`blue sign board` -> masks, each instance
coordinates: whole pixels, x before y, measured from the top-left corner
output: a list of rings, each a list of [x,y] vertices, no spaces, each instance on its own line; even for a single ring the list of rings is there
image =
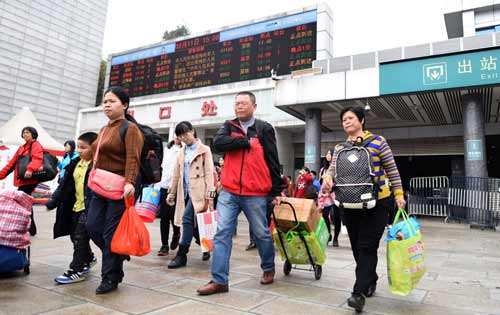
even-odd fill
[[[271,32],[277,30],[317,21],[317,12],[318,11],[314,10],[306,12],[274,19],[240,27],[221,32],[220,35],[220,41],[225,41],[239,38],[258,34],[266,32]]]
[[[485,85],[496,84],[500,84],[500,49],[495,49],[437,57],[391,63],[385,64],[381,64],[379,69],[380,87],[380,95],[444,89]]]
[[[480,140],[467,140],[466,143],[466,148],[467,160],[470,161],[479,161],[483,160],[483,150],[482,141]]]

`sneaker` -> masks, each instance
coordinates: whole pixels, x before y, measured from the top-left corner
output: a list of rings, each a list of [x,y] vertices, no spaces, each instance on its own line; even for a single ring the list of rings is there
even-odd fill
[[[159,256],[167,256],[169,252],[169,250],[168,245],[162,245],[160,249],[157,254]]]
[[[73,283],[78,282],[86,280],[85,279],[82,272],[77,272],[70,269],[62,275],[59,276],[54,279],[56,283],[65,284]]]
[[[94,256],[90,262],[84,266],[82,272],[84,274],[88,274],[86,273],[90,272],[90,270],[97,262],[97,260],[95,256]]]

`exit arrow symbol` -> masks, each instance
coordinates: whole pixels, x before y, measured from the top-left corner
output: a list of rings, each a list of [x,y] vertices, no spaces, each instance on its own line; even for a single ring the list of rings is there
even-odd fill
[[[440,73],[436,71],[433,71],[431,74],[431,78],[433,79],[437,79],[440,75]]]

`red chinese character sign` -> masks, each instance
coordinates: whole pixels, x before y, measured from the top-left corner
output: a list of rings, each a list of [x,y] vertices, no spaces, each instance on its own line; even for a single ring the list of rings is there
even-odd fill
[[[160,120],[165,119],[169,119],[171,118],[171,114],[172,110],[171,106],[163,106],[165,107],[160,107],[159,112],[159,118]]]
[[[217,107],[214,101],[212,100],[208,101],[204,101],[201,108],[201,115],[202,117],[209,116],[216,116],[217,114]]]

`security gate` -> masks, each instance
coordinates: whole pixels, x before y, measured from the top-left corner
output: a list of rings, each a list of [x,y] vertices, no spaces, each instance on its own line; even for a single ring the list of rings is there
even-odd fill
[[[409,214],[445,217],[449,216],[448,207],[448,195],[449,181],[447,176],[438,176],[436,177],[424,177],[412,178],[410,181],[410,188],[408,198],[408,208]]]
[[[494,178],[459,177],[451,177],[451,186],[449,190],[449,208],[450,212],[449,219],[468,222],[473,226],[477,226],[481,228],[486,228],[495,229],[498,224],[500,208],[500,179]]]

